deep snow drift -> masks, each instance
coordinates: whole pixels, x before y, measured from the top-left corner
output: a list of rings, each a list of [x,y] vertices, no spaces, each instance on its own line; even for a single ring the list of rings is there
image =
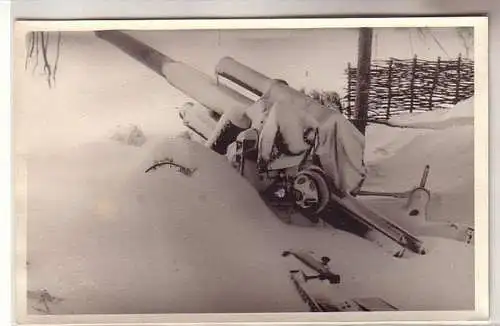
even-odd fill
[[[430,254],[406,259],[394,258],[369,241],[324,226],[306,227],[284,224],[263,204],[255,190],[233,170],[225,159],[199,144],[183,138],[165,140],[149,136],[143,147],[127,146],[110,140],[80,146],[71,150],[28,156],[28,289],[35,293],[42,289],[63,300],[48,306],[54,314],[89,313],[167,313],[308,311],[289,279],[288,270],[302,267],[296,260],[280,257],[283,249],[313,250],[317,256],[330,256],[333,271],[341,275],[342,283],[338,285],[313,285],[314,291],[334,302],[356,297],[380,297],[402,310],[457,310],[474,308],[474,282],[473,247],[456,241],[434,238],[424,238]],[[433,192],[432,218],[472,221],[466,210],[473,187],[472,125],[438,130],[394,129],[378,126],[368,129],[367,154],[370,174],[366,189],[405,190],[417,183],[424,165],[431,164],[429,186]],[[170,158],[196,171],[188,177],[171,167],[164,166],[148,173],[144,172],[154,160]],[[28,311],[33,314],[44,307],[32,296],[28,302]],[[374,204],[387,202],[367,199]]]
[[[426,163],[430,165],[430,171],[427,186],[431,191],[431,200],[429,208],[429,219],[437,221],[447,221],[464,223],[473,226],[474,218],[474,150],[473,97],[457,104],[453,109],[431,111],[424,113],[409,114],[391,119],[394,124],[412,128],[398,128],[381,125],[370,125],[367,132],[367,145],[365,157],[369,172],[364,188],[376,190],[393,191],[403,191],[418,184]]]

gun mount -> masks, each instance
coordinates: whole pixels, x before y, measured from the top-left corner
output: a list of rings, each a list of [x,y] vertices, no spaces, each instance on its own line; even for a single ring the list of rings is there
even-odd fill
[[[215,78],[170,57],[121,31],[96,31],[97,37],[115,46],[159,75],[171,85],[199,103],[185,107],[180,116],[184,124],[201,136],[205,145],[220,154],[225,155],[246,179],[250,181],[261,194],[265,201],[277,207],[281,205],[294,208],[315,223],[321,219],[337,228],[341,219],[352,221],[356,224],[357,234],[364,236],[369,232],[375,232],[396,244],[398,258],[406,249],[419,254],[425,254],[425,247],[415,234],[369,208],[357,198],[366,176],[366,171],[363,160],[365,138],[354,125],[338,110],[328,108],[279,79],[271,78],[229,57],[221,58],[215,69]],[[409,198],[408,206],[409,215],[423,219],[430,193],[423,186]],[[256,101],[219,81],[220,77],[259,97]],[[447,237],[462,240],[464,233],[470,241],[470,227],[465,234],[461,228],[447,233]]]

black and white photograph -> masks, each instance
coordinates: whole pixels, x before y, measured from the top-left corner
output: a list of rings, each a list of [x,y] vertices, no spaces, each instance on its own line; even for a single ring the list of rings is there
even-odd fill
[[[485,257],[487,236],[487,163],[477,158],[487,147],[486,97],[484,73],[486,37],[482,33],[486,19],[470,17],[433,25],[407,19],[405,24],[390,24],[336,23],[334,27],[311,27],[297,19],[291,27],[256,27],[218,28],[216,24],[140,29],[122,22],[119,27],[63,28],[20,28],[16,35],[13,125],[16,218],[21,238],[17,240],[17,273],[19,310],[28,316],[311,313],[342,318],[354,312],[369,316],[382,312],[473,312],[484,306],[479,290],[487,288]]]

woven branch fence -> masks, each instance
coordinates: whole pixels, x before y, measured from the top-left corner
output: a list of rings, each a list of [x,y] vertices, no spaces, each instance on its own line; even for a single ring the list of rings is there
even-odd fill
[[[393,58],[381,61],[373,61],[371,66],[368,120],[386,120],[395,115],[405,112],[420,112],[449,107],[474,95],[474,61],[460,57],[454,60],[443,60],[439,58],[435,61],[419,59],[416,55],[413,59],[405,60]],[[355,102],[356,96],[356,83],[357,69],[349,64],[346,70],[347,80],[346,94],[343,99],[343,112],[349,118],[356,118]]]

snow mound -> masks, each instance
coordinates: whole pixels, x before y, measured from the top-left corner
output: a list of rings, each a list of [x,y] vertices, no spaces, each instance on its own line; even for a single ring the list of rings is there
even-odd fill
[[[117,146],[113,143],[90,144],[54,157],[34,158],[30,167],[29,198],[28,288],[32,291],[47,289],[51,295],[65,300],[50,306],[53,314],[185,313],[302,312],[308,311],[288,277],[290,270],[305,267],[292,258],[281,256],[282,251],[291,249],[312,251],[317,257],[328,256],[332,259],[332,270],[341,275],[342,283],[338,285],[318,284],[316,291],[334,302],[356,297],[380,297],[403,310],[445,310],[472,309],[474,302],[473,249],[460,243],[438,239],[428,239],[427,244],[431,249],[429,255],[407,259],[396,259],[368,241],[347,233],[323,227],[302,227],[284,224],[273,215],[250,184],[235,172],[224,157],[193,141],[179,138],[165,140],[157,145],[152,154],[145,147]],[[152,163],[167,158],[197,171],[189,178],[167,165],[145,173]],[[30,300],[30,311],[36,313],[31,307],[39,304],[34,300]],[[43,191],[46,184],[51,184],[51,192]]]
[[[133,124],[130,124],[125,126],[121,125],[118,125],[113,132],[110,138],[114,140],[123,144],[135,146],[142,146],[146,141],[146,137],[143,132],[138,126]]]
[[[422,113],[405,113],[392,118],[389,121],[390,124],[403,127],[414,128],[437,129],[443,129],[455,126],[472,125],[474,120],[474,97],[470,98],[460,102],[451,108],[439,109]]]
[[[472,117],[472,98],[459,104],[443,115],[433,112],[416,115],[415,120],[428,127],[440,125],[440,128],[430,129],[403,129],[379,125],[371,125],[367,130],[367,145],[365,157],[369,172],[364,187],[371,190],[390,191],[404,191],[418,185],[425,165],[430,165],[430,173],[428,179],[427,186],[431,191],[431,201],[429,211],[429,218],[434,219],[473,224],[474,216],[474,129]],[[441,116],[436,123],[432,122],[431,117]],[[460,124],[456,121],[465,121],[469,122]]]

